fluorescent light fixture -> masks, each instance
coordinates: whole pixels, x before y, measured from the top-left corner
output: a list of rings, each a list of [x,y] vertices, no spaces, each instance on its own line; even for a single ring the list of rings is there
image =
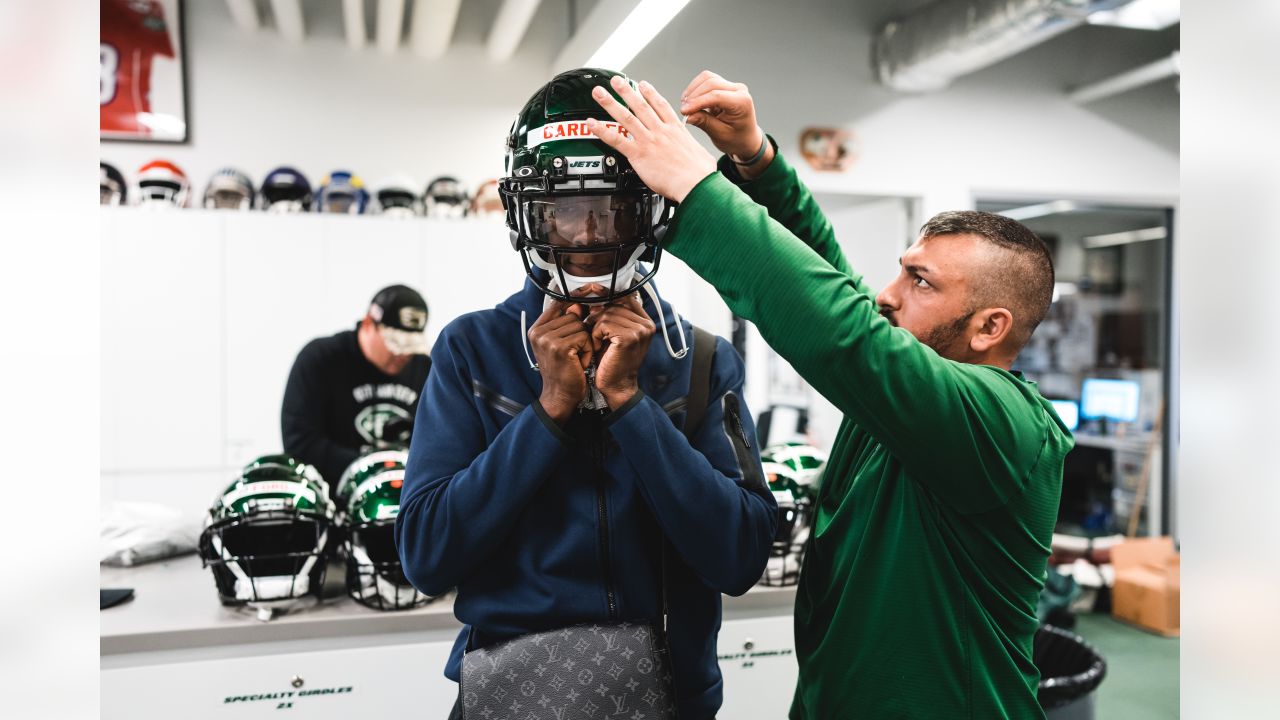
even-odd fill
[[[1180,0],[1134,0],[1115,9],[1097,11],[1090,14],[1087,19],[1090,24],[1105,25],[1147,30],[1162,30],[1180,21]]]
[[[1168,235],[1167,228],[1161,226],[1156,227],[1123,232],[1091,236],[1085,236],[1082,241],[1086,249],[1092,249],[1155,240],[1165,239]]]
[[[1079,290],[1079,286],[1075,283],[1071,282],[1055,282],[1050,303],[1056,303],[1063,297],[1077,294]]]
[[[642,0],[582,66],[607,68],[622,71],[673,18],[688,4],[689,0]]]
[[[1014,208],[999,212],[1000,215],[1019,221],[1061,213],[1071,212],[1078,209],[1078,204],[1072,201],[1061,200]]]

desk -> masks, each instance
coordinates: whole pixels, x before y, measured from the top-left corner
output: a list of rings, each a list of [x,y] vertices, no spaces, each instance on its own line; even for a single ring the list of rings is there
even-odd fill
[[[1130,516],[1134,510],[1144,464],[1150,451],[1151,457],[1149,470],[1150,474],[1144,510],[1145,530],[1147,535],[1156,536],[1163,534],[1162,522],[1164,497],[1163,488],[1162,454],[1158,445],[1159,439],[1147,433],[1118,436],[1077,433],[1074,438],[1077,448],[1093,448],[1110,452],[1111,457],[1109,462],[1111,506],[1114,517],[1114,526],[1106,530],[1121,532],[1126,531]],[[1069,496],[1071,489],[1064,487],[1064,498]],[[1153,448],[1153,442],[1158,444]]]
[[[388,613],[365,608],[342,594],[340,565],[331,565],[322,604],[261,622],[250,612],[220,605],[211,575],[194,555],[134,568],[101,568],[101,587],[134,587],[135,599],[100,613],[101,716],[108,720],[167,718],[309,718],[400,717],[445,718],[456,696],[456,685],[441,673],[460,627],[452,612],[452,596],[442,597],[422,608]],[[722,718],[784,718],[796,677],[792,625],[795,588],[756,588],[740,598],[724,597],[724,621],[717,646],[726,683]]]

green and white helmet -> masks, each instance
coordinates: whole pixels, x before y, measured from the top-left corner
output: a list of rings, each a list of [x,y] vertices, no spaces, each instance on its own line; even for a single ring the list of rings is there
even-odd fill
[[[252,461],[228,487],[218,495],[209,511],[198,545],[203,564],[212,569],[219,597],[225,605],[246,605],[258,610],[260,619],[269,619],[273,611],[291,607],[307,596],[319,597],[326,567],[325,553],[334,521],[334,507],[325,484],[313,467],[286,456],[269,456]]]
[[[381,610],[402,610],[420,606],[430,602],[432,598],[419,592],[404,575],[394,539],[394,523],[399,511],[407,457],[406,451],[384,451],[371,454],[357,460],[345,475],[338,494],[346,500],[345,520],[347,527],[345,546],[347,558],[346,586],[348,594],[362,605]]]
[[[607,289],[602,295],[572,298],[577,302],[606,303],[628,294],[649,281],[657,270],[661,254],[660,242],[674,207],[642,182],[625,157],[591,134],[586,121],[590,118],[603,119],[606,126],[616,126],[590,94],[597,85],[616,95],[608,84],[613,76],[628,78],[620,73],[604,69],[583,68],[562,72],[540,88],[521,109],[508,134],[505,174],[498,182],[513,248],[520,253],[528,275],[544,294],[566,301],[574,291],[593,282]],[[639,262],[652,263],[646,271]]]
[[[762,452],[762,460],[776,463],[790,467],[798,484],[809,489],[810,494],[815,490],[828,459],[828,453],[810,445],[799,443],[784,443],[765,448]]]
[[[338,482],[334,498],[341,512],[345,512],[355,488],[372,476],[387,470],[396,469],[403,471],[407,463],[408,453],[403,447],[370,452],[357,458],[345,469]]]
[[[762,466],[770,488],[779,507],[779,518],[769,560],[760,582],[765,585],[792,585],[798,582],[805,546],[809,536],[817,482],[825,465],[826,453],[812,446],[789,443],[766,448],[762,453]]]

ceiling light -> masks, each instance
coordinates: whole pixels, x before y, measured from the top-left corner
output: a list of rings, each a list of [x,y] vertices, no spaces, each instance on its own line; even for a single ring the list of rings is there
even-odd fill
[[[1162,30],[1180,21],[1180,0],[1134,0],[1118,8],[1093,12],[1088,17],[1089,24],[1105,25],[1147,30]]]
[[[1045,216],[1074,211],[1078,208],[1078,204],[1072,201],[1061,200],[1013,208],[997,213],[1009,218],[1020,221]]]
[[[1085,236],[1082,241],[1086,249],[1092,249],[1155,240],[1165,239],[1168,235],[1167,228],[1161,226],[1156,227],[1123,232],[1091,236]]]
[[[582,66],[587,67],[597,67],[622,71],[672,19],[688,4],[689,0],[641,0],[613,32]]]

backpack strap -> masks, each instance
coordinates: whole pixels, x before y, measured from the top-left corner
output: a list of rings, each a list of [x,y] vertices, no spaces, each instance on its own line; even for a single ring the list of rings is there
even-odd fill
[[[716,337],[712,333],[693,325],[693,350],[692,367],[689,392],[687,396],[686,417],[683,427],[683,431],[687,438],[691,440],[699,428],[704,417],[709,399],[712,366],[717,343]]]

